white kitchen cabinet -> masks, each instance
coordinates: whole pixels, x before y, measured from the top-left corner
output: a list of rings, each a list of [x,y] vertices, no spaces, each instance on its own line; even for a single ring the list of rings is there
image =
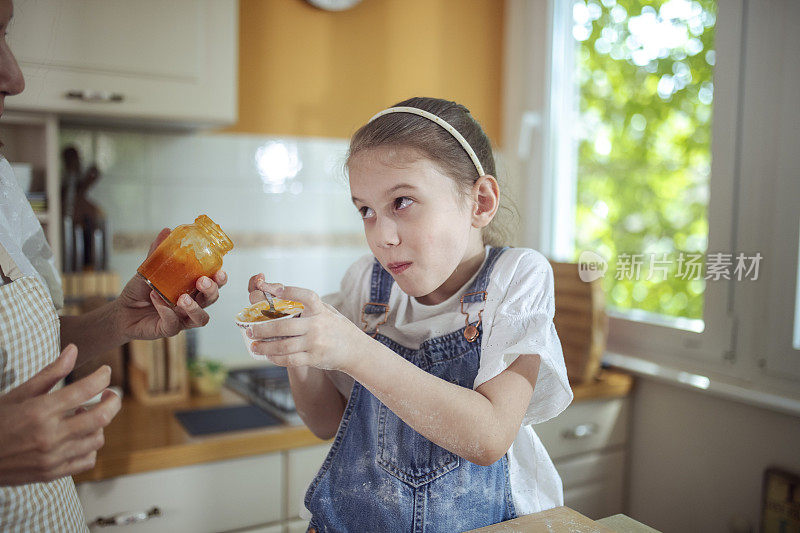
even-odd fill
[[[128,532],[169,531],[214,532],[225,531],[282,521],[285,502],[284,463],[283,452],[117,477],[107,480],[79,484],[77,488],[87,521],[91,524],[98,517],[106,518],[121,513],[145,511],[158,506],[162,515],[123,528]],[[92,527],[92,531],[108,530],[102,527]]]
[[[628,430],[628,402],[626,398],[609,399],[575,402],[557,417],[534,427],[554,462],[569,456],[621,445],[627,440]]]
[[[624,512],[627,444],[629,436],[629,398],[611,398],[574,403],[556,418],[534,427],[551,457],[563,483],[565,505],[591,518],[596,519]]]
[[[9,41],[26,79],[26,91],[6,100],[6,109],[57,113],[61,116],[117,122],[126,121],[180,125],[218,125],[235,122],[237,106],[238,30],[238,4],[236,0],[137,0],[16,0],[14,18],[9,30]]]
[[[620,503],[623,498],[623,486],[621,476],[617,476],[613,479],[606,480],[588,484],[564,491],[565,505],[592,519],[598,519],[622,513]]]
[[[288,506],[287,515],[290,519],[301,517],[306,520],[306,525],[310,516],[304,505],[304,499],[307,489],[319,470],[330,448],[330,443],[296,449],[287,451],[288,478],[287,483],[287,500]]]

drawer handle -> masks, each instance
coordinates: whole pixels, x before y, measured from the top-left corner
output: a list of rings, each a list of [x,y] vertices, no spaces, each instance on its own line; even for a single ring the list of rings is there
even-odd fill
[[[99,526],[100,527],[124,525],[128,525],[142,522],[161,515],[161,511],[158,507],[154,507],[147,511],[122,512],[108,517],[97,517],[93,522],[89,524],[89,527]]]
[[[598,428],[597,424],[591,423],[578,424],[574,428],[567,429],[562,432],[562,437],[566,439],[584,439],[596,433]]]
[[[65,95],[66,98],[79,100],[90,103],[118,103],[124,101],[124,94],[103,91],[89,90],[85,91],[81,90],[70,90]]]

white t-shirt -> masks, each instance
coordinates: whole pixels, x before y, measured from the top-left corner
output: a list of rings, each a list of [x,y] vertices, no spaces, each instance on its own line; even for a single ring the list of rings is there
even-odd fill
[[[555,417],[571,403],[573,394],[568,381],[561,345],[553,325],[554,297],[552,268],[546,258],[538,251],[522,248],[510,248],[499,256],[490,274],[484,310],[480,365],[473,389],[498,375],[512,364],[519,354],[540,354],[541,362],[533,395],[516,438],[507,453],[512,494],[518,515],[528,514],[563,505],[563,489],[561,480],[548,454],[532,426]],[[435,305],[425,305],[404,293],[397,284],[393,284],[389,301],[390,310],[387,322],[379,329],[382,334],[407,347],[417,349],[426,339],[443,335],[463,327],[465,317],[460,311],[460,298],[477,277],[477,273],[455,294],[445,301]],[[361,328],[361,309],[370,297],[370,283],[374,258],[370,253],[355,261],[344,275],[339,292],[324,296],[324,300]],[[340,392],[348,399],[353,383],[353,378],[341,372],[329,371],[329,376]],[[382,320],[383,316],[371,315],[370,331],[374,330],[374,321]],[[478,304],[470,304],[475,319]],[[486,246],[484,262],[490,248]]]
[[[48,289],[57,309],[63,306],[63,293],[59,274],[55,266],[53,253],[45,238],[42,228],[25,195],[19,185],[7,160],[0,156],[0,243],[25,276],[36,276]],[[0,287],[4,281],[0,276]]]

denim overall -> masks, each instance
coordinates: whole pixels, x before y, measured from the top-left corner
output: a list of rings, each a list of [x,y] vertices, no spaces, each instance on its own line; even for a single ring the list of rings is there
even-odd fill
[[[304,503],[312,515],[308,531],[327,532],[452,532],[478,528],[517,517],[511,493],[506,455],[490,466],[476,465],[433,443],[411,428],[356,380],[331,449],[306,494]],[[410,349],[375,331],[375,338],[404,358],[425,371],[449,382],[471,389],[479,368],[482,327],[478,314],[477,335],[471,342],[466,338],[476,325],[468,325],[450,333],[424,341],[418,349]],[[388,302],[394,280],[376,260],[373,267],[370,302],[363,307],[366,314],[383,314],[384,323],[389,313]],[[462,298],[462,312],[475,314],[477,310],[466,304],[484,302],[490,273],[498,257],[507,248],[492,248],[475,281]]]

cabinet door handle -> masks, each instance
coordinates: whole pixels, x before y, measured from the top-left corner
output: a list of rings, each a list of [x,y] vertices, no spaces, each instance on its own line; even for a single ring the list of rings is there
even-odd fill
[[[586,423],[577,425],[572,428],[566,429],[561,434],[564,439],[581,439],[586,438],[596,433],[598,428],[597,424],[593,423]]]
[[[123,94],[104,91],[88,90],[71,90],[64,94],[66,98],[79,100],[84,102],[93,103],[119,103],[124,101],[124,96]]]
[[[158,507],[154,507],[147,511],[124,512],[106,517],[98,517],[88,525],[91,527],[97,526],[102,527],[111,526],[128,525],[142,522],[161,515],[161,511]]]

